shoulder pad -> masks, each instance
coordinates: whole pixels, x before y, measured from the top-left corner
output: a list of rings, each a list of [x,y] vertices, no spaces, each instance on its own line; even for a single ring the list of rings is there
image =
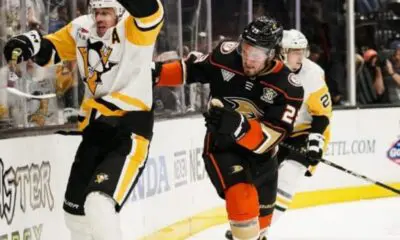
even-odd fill
[[[284,66],[280,71],[275,73],[278,79],[276,82],[276,87],[282,89],[286,98],[287,98],[295,100],[302,100],[304,95],[304,91],[303,86],[300,80],[288,67]]]

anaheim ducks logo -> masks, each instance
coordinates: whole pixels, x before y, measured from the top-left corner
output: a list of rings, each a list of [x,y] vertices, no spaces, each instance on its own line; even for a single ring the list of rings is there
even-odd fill
[[[84,81],[87,83],[88,87],[94,95],[98,84],[102,84],[101,75],[111,70],[117,63],[109,62],[109,58],[113,50],[112,48],[104,45],[103,42],[99,41],[92,43],[89,38],[87,47],[77,47],[82,57],[84,65],[85,73],[85,77]]]
[[[231,104],[234,110],[239,112],[244,115],[247,119],[258,119],[262,117],[263,115],[263,111],[258,108],[253,102],[249,100],[244,98],[232,97],[226,97],[225,100]]]

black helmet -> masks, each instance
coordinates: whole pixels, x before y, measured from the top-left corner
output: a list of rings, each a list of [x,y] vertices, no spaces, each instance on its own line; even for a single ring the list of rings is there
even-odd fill
[[[246,26],[242,34],[241,38],[252,45],[264,48],[271,49],[275,48],[281,42],[283,33],[283,26],[274,19],[270,17],[265,16],[261,16],[256,19]]]

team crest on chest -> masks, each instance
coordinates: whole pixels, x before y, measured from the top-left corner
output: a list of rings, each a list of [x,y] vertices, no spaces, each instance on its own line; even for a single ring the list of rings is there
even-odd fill
[[[263,116],[264,112],[260,109],[258,107],[255,103],[248,99],[239,97],[225,97],[224,99],[231,104],[232,108],[236,111],[241,113],[242,114],[248,119],[258,119]]]
[[[88,39],[86,47],[77,47],[82,57],[84,65],[85,73],[85,78],[84,80],[87,84],[90,91],[94,94],[98,85],[102,83],[101,75],[111,70],[117,63],[109,61],[109,59],[114,49],[109,46],[107,46],[101,41],[91,42],[91,39]]]
[[[264,88],[263,89],[263,95],[259,98],[265,102],[270,103],[268,104],[272,104],[274,103],[274,99],[277,95],[278,96],[277,92],[271,88],[266,87]]]

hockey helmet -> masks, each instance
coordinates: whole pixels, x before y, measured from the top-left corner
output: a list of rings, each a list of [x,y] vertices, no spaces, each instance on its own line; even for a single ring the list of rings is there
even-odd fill
[[[280,45],[281,47],[281,51],[280,55],[282,60],[287,64],[287,56],[290,50],[293,49],[302,50],[304,51],[303,56],[308,58],[309,54],[309,50],[308,41],[304,34],[297,30],[293,29],[289,30],[284,30],[283,33],[283,37]]]
[[[289,30],[284,30],[283,32],[283,36],[281,44],[281,47],[285,49],[307,49],[308,47],[308,42],[305,36],[300,31],[293,29]]]
[[[280,42],[282,38],[282,34],[283,30],[282,26],[274,19],[266,16],[261,16],[256,19],[246,26],[241,36],[242,39],[251,44],[258,47],[270,49],[275,48]]]
[[[243,43],[245,43],[262,50],[267,58],[272,59],[275,55],[275,49],[279,44],[282,38],[282,33],[283,29],[281,25],[274,19],[266,16],[262,16],[257,18],[245,27],[243,32],[240,37],[240,44],[238,50],[239,53],[241,53]]]
[[[114,8],[116,14],[118,18],[118,22],[120,20],[125,12],[125,8],[116,0],[90,0],[90,6],[89,6],[92,13],[95,9],[104,8]]]

